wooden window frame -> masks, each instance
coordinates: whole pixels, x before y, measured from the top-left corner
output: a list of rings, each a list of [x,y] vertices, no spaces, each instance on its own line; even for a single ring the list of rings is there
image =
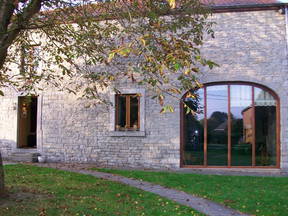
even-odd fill
[[[180,167],[187,168],[265,168],[263,169],[275,168],[280,169],[280,156],[281,152],[280,147],[280,130],[281,132],[280,123],[280,100],[277,94],[271,89],[265,86],[259,84],[248,82],[237,82],[230,81],[232,82],[218,82],[208,83],[203,86],[204,92],[204,151],[204,161],[203,165],[187,165],[183,164],[184,158],[184,145],[185,141],[184,120],[184,113],[185,115],[184,108],[183,99],[185,99],[186,95],[189,91],[184,94],[180,102]],[[231,113],[230,106],[231,108],[230,85],[242,85],[251,86],[252,99],[253,119],[253,128],[252,159],[252,166],[231,166]],[[228,149],[227,154],[228,162],[227,166],[209,166],[207,163],[207,86],[216,86],[219,85],[228,85],[228,122],[229,120],[228,129]],[[272,95],[276,102],[276,162],[276,166],[256,166],[256,146],[255,139],[256,141],[255,134],[255,102],[254,97],[255,91],[255,87],[259,88],[266,91]]]
[[[139,94],[135,94],[116,94],[115,97],[115,131],[140,131],[140,98]],[[117,127],[119,119],[118,120],[119,108],[120,110],[119,103],[119,96],[125,96],[126,102],[125,107],[126,105],[126,116],[125,114],[126,119],[125,120],[126,124],[124,129],[121,129]],[[135,97],[136,96],[138,100],[138,111],[137,116],[138,120],[137,123],[137,128],[134,128],[134,127],[130,125],[130,121],[131,109],[130,111],[131,105],[131,97]]]

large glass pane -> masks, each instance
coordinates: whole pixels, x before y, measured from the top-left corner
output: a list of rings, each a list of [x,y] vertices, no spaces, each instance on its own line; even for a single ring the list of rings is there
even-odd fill
[[[219,85],[217,86],[211,86],[207,87],[207,164],[211,166],[227,166],[228,142],[228,85]]]
[[[253,132],[253,120],[252,95],[252,87],[243,85],[230,85],[230,101],[231,123],[231,166],[252,166],[252,154]]]
[[[134,129],[135,130],[139,129],[138,128],[138,114],[139,110],[138,103],[138,96],[136,95],[131,95],[130,98],[130,127]]]
[[[124,95],[116,95],[117,107],[116,105],[117,110],[117,114],[116,119],[117,120],[116,125],[116,130],[124,130],[126,125],[126,96]]]
[[[187,107],[184,106],[184,140],[183,165],[204,165],[204,113],[203,109],[204,105],[204,93],[203,89],[199,89],[197,93],[199,99],[195,101],[195,99],[189,98],[184,99],[184,103],[191,109],[197,112],[197,114],[193,115],[190,113],[186,115]]]
[[[276,105],[276,101],[274,97],[268,92],[259,88],[255,88],[255,115],[256,141],[255,139],[256,145],[256,166],[275,166],[276,164]]]

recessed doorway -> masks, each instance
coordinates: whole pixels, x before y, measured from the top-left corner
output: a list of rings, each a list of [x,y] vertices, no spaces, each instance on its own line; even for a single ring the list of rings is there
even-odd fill
[[[38,99],[37,96],[21,96],[19,97],[18,98],[18,138],[17,147],[20,148],[37,148],[37,103]]]

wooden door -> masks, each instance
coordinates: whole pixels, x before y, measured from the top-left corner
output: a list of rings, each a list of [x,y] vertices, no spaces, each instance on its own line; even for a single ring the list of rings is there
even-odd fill
[[[37,146],[37,141],[36,143],[37,137],[37,97],[33,96],[20,96],[22,97],[18,97],[18,148],[36,148]]]

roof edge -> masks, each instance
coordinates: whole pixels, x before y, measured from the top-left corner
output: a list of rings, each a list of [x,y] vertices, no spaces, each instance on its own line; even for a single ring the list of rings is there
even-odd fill
[[[214,6],[212,5],[208,6],[212,11],[216,13],[227,12],[237,12],[250,11],[269,10],[276,10],[288,5],[288,3],[274,3],[272,4],[255,4],[237,5],[230,5],[232,6],[226,5],[220,5]]]

